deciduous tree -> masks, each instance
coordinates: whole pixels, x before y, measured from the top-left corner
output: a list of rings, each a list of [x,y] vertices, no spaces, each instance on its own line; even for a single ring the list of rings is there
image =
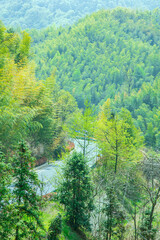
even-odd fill
[[[102,149],[102,153],[104,161],[103,163],[109,168],[114,168],[114,172],[117,173],[118,169],[122,166],[136,162],[141,156],[139,149],[141,145],[142,147],[143,142],[143,138],[140,136],[140,132],[135,128],[130,112],[124,109],[122,109],[120,113],[116,113],[112,112],[110,104],[110,100],[109,98],[103,106],[98,119],[96,133],[96,137],[99,143],[100,149]]]

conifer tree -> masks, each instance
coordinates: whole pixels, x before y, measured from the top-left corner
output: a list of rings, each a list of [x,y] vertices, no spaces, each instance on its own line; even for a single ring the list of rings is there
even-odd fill
[[[43,229],[43,227],[40,218],[40,212],[39,208],[40,202],[40,197],[36,193],[36,188],[39,184],[39,182],[36,174],[33,170],[34,160],[31,156],[31,154],[28,149],[25,143],[22,141],[19,145],[19,151],[14,158],[13,167],[14,170],[15,186],[13,193],[15,196],[15,240],[23,239],[27,236],[32,238],[29,239],[40,239],[41,235],[40,232],[40,228]]]
[[[84,227],[88,229],[90,225],[89,221],[90,215],[90,211],[91,211],[93,207],[92,188],[89,175],[89,170],[87,166],[86,162],[82,154],[74,152],[73,155],[68,158],[66,165],[64,169],[64,179],[58,191],[60,203],[64,204],[66,210],[66,214],[68,218],[69,224],[76,230],[83,226]]]
[[[9,186],[11,183],[11,165],[7,163],[6,163],[4,154],[1,151],[0,153],[0,239],[9,239],[9,236],[11,232],[12,227],[11,226],[12,218],[11,220],[12,205],[10,201],[11,195],[9,188]]]

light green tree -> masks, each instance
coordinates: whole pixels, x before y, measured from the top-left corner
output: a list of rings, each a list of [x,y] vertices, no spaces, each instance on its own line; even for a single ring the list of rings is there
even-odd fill
[[[85,103],[85,108],[83,112],[81,111],[75,111],[75,112],[71,118],[69,120],[67,125],[67,129],[69,137],[73,138],[78,144],[80,148],[81,148],[84,156],[87,156],[88,152],[87,148],[91,143],[94,139],[95,118],[94,114],[93,109],[87,101]]]
[[[118,169],[128,164],[128,165],[138,161],[141,156],[139,149],[143,143],[143,139],[140,135],[140,133],[135,127],[131,115],[128,110],[122,109],[120,113],[115,114],[111,109],[110,103],[110,99],[108,99],[103,106],[98,119],[96,126],[97,126],[96,131],[96,138],[99,143],[100,149],[102,149],[102,153],[104,161],[104,165],[109,168],[114,168],[114,172],[117,173]]]

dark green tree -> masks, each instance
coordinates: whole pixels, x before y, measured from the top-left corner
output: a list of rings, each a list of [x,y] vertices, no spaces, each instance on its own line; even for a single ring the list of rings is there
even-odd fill
[[[40,203],[40,198],[35,191],[39,184],[39,181],[36,174],[33,170],[34,162],[34,158],[31,157],[31,154],[26,145],[22,140],[19,146],[17,153],[13,159],[13,168],[14,172],[13,175],[15,179],[15,187],[13,192],[15,199],[15,240],[26,239],[26,236],[32,239],[41,239],[41,233],[40,229],[44,229],[40,219],[40,211],[39,207]]]
[[[11,214],[13,209],[10,201],[11,195],[10,191],[9,186],[11,183],[11,165],[7,163],[4,155],[1,151],[0,153],[0,239],[4,239],[5,240],[9,239],[12,227],[12,221]]]
[[[146,209],[146,210],[143,215],[142,218],[141,225],[139,231],[140,238],[148,240],[154,240],[156,239],[156,235],[157,229],[153,227],[150,217],[151,213],[150,209]],[[152,217],[152,222],[154,219],[154,217]]]
[[[157,207],[160,197],[160,178],[159,174],[160,168],[160,155],[156,153],[152,152],[148,152],[148,153],[144,155],[144,161],[142,167],[143,173],[146,180],[145,184],[143,184],[143,187],[145,191],[146,195],[146,200],[147,198],[146,205],[147,205],[145,209],[144,210],[144,214],[143,214],[139,232],[142,239],[151,240],[157,239],[156,233],[158,230],[158,226],[156,226],[157,219],[156,218],[156,211]]]
[[[106,183],[105,195],[106,195],[104,199],[102,211],[104,215],[105,219],[103,222],[103,227],[102,225],[104,239],[108,240],[117,239],[121,240],[124,238],[125,226],[124,228],[125,218],[125,212],[120,202],[120,198],[119,200],[117,194],[118,193],[117,182],[118,184],[118,179],[115,179],[115,176],[111,174],[110,173],[110,178]],[[119,183],[119,188],[120,186],[120,181]],[[119,193],[120,195],[120,190]]]
[[[134,228],[134,240],[137,240],[138,238],[138,217],[140,214],[140,210],[144,201],[145,197],[144,192],[142,185],[144,180],[142,174],[141,170],[140,165],[139,163],[136,164],[129,168],[124,171],[120,172],[122,173],[125,180],[122,181],[122,201],[121,201],[126,211],[129,215],[128,216],[133,220]],[[119,180],[120,182],[121,180],[121,175]]]
[[[49,228],[48,235],[48,240],[56,240],[58,239],[58,235],[61,233],[62,229],[62,221],[61,216],[59,213],[57,217],[56,215],[56,218],[53,219]]]
[[[66,211],[66,216],[68,217],[68,221],[71,226],[76,230],[83,226],[84,227],[89,229],[90,225],[89,221],[90,217],[90,212],[91,212],[93,208],[92,187],[89,175],[89,169],[88,169],[86,161],[81,153],[78,153],[74,152],[68,159],[66,165],[64,169],[63,178],[64,176],[63,181],[60,186],[58,190],[58,194],[60,202],[60,203],[64,204]]]

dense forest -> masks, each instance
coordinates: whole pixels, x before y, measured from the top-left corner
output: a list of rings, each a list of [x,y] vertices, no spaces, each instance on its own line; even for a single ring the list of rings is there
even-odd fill
[[[59,240],[158,240],[160,236],[160,106],[160,13],[159,9],[148,11],[131,10],[124,8],[118,8],[111,10],[101,10],[83,18],[72,26],[58,27],[52,26],[42,30],[17,31],[0,23],[0,239],[9,240]],[[41,170],[34,167],[44,162],[48,161],[47,168],[59,166],[55,179],[50,179],[54,187],[52,191],[44,195],[43,191],[46,183],[45,179],[38,179],[37,171]],[[76,152],[75,141],[78,145],[82,152]],[[75,152],[67,146],[71,142]]]
[[[45,79],[54,71],[56,71],[56,79],[60,86],[71,93],[77,101],[79,107],[84,109],[84,103],[86,99],[96,106],[101,105],[110,97],[113,101],[114,108],[117,112],[122,107],[127,108],[136,120],[136,124],[144,133],[147,144],[159,148],[159,92],[159,84],[160,78],[159,74],[160,64],[160,11],[157,9],[152,12],[141,12],[118,8],[112,11],[104,10],[93,14],[79,21],[79,23],[71,27],[61,28],[57,29],[53,27],[40,31],[31,30],[31,35],[33,39],[32,46],[32,50],[35,62],[37,63],[36,74],[39,79]]]
[[[86,15],[96,11],[102,9],[114,8],[118,6],[125,7],[134,8],[138,8],[151,10],[159,7],[159,0],[125,0],[108,0],[110,1],[96,0],[92,1],[88,0],[56,0],[52,1],[48,0],[44,1],[45,0],[13,0],[15,1],[7,0],[1,0],[0,4],[1,8],[0,14],[0,18],[6,25],[16,27],[21,27],[22,29],[31,28],[43,28],[53,24],[57,26],[63,25],[68,25],[72,24],[82,17]]]
[[[56,84],[54,74],[44,81],[37,81],[34,72],[34,64],[28,60],[31,38],[25,31],[21,36],[11,30],[6,30],[2,24],[0,26],[0,47],[1,51],[0,66],[0,76],[1,82],[0,89],[1,99],[0,132],[0,137],[2,148],[7,153],[9,145],[11,150],[18,142],[21,138],[26,139],[32,149],[39,147],[41,149],[41,144],[44,146],[42,150],[37,150],[37,156],[41,151],[45,156],[48,151],[52,154],[57,148],[57,154],[59,153],[58,149],[61,143],[64,142],[65,138],[63,134],[62,127],[68,116],[74,111],[77,106],[77,103],[69,93],[59,89],[58,85]],[[65,111],[63,109],[65,104]]]

